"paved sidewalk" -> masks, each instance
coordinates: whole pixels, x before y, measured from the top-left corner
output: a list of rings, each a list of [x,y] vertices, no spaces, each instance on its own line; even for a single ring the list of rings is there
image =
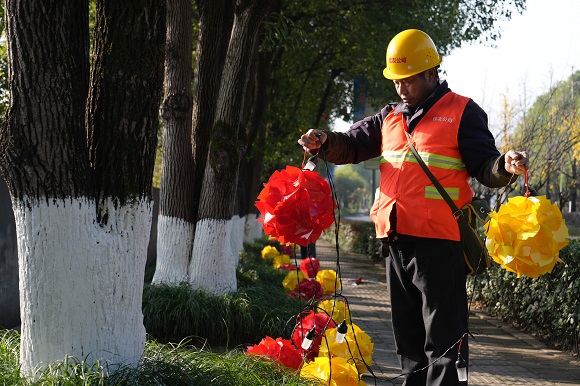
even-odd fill
[[[490,385],[580,385],[580,360],[568,354],[549,348],[541,342],[504,324],[499,320],[479,311],[472,311],[470,317],[470,329],[476,340],[470,337],[470,362],[469,385],[485,386]],[[384,264],[375,264],[365,256],[339,251],[339,260],[343,286],[342,295],[347,299],[352,315],[352,320],[369,335],[374,343],[373,365],[371,367],[374,376],[368,373],[363,376],[363,380],[368,386],[377,385],[400,385],[403,381],[402,377],[396,378],[401,372],[396,354],[390,318],[390,306],[387,289]],[[327,241],[319,240],[317,244],[317,257],[321,264],[321,268],[337,270],[337,257],[336,248]],[[358,278],[362,280],[360,285],[348,284],[348,280]]]

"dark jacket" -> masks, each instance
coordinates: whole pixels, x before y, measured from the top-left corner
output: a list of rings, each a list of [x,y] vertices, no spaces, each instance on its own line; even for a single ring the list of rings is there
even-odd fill
[[[367,117],[353,124],[347,132],[326,132],[327,138],[323,146],[324,155],[327,161],[337,164],[358,163],[379,156],[381,152],[381,129],[384,119],[389,112],[394,109],[396,113],[403,113],[407,119],[410,133],[432,105],[450,90],[445,80],[434,91],[421,106],[414,110],[403,103],[389,103],[376,115]],[[462,116],[458,133],[458,141],[460,152],[469,175],[475,178],[484,185],[493,188],[501,187],[508,184],[512,175],[506,172],[504,166],[504,155],[500,154],[495,145],[495,140],[488,127],[487,114],[471,99],[467,105]]]

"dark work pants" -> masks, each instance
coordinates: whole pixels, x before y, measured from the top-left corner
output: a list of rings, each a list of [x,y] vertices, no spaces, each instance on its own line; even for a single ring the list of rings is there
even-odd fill
[[[468,306],[465,283],[466,277],[466,267],[460,243],[447,240],[421,238],[399,235],[390,238],[388,242],[387,277],[392,309],[392,321],[397,351],[405,378],[404,386],[450,386],[467,384],[458,380],[455,364],[458,357],[459,340],[467,331]],[[467,362],[468,358],[467,335],[461,342],[461,355]]]
[[[309,257],[316,257],[316,247],[315,243],[311,243],[306,246],[301,246],[300,250],[302,259],[305,259]]]

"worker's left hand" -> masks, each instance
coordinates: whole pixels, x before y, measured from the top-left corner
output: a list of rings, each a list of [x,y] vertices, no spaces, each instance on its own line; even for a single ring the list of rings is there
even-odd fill
[[[509,173],[519,175],[523,173],[528,168],[529,162],[527,152],[523,151],[519,151],[509,150],[505,155],[505,170]]]

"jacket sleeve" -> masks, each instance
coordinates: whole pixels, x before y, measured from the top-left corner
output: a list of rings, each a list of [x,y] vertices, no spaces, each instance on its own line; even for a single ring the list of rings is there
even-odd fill
[[[502,154],[496,158],[491,158],[485,161],[475,177],[479,182],[488,187],[493,188],[499,188],[515,182],[519,176],[507,173],[504,166],[505,154]]]
[[[494,137],[489,130],[487,115],[474,101],[470,100],[465,109],[460,124],[458,135],[458,141],[460,152],[469,175],[473,177],[482,184],[491,188],[496,188],[504,186],[511,182],[515,182],[516,178],[506,172],[504,166],[504,155],[497,150]]]
[[[359,163],[366,160],[379,156],[381,153],[381,130],[383,121],[387,114],[392,110],[393,106],[387,105],[380,112],[375,115],[367,117],[362,120],[355,123],[345,132],[336,132],[326,131],[327,138],[319,155],[326,158],[329,162],[337,164]]]

